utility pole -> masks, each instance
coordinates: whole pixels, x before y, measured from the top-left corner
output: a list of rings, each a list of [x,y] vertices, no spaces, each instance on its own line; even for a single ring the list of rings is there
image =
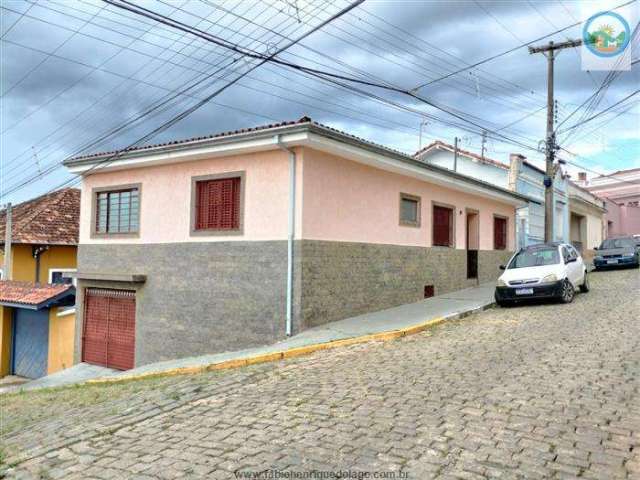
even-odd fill
[[[553,181],[555,176],[556,168],[554,162],[556,148],[554,126],[554,68],[555,52],[562,49],[578,47],[582,45],[582,40],[569,40],[557,44],[552,41],[546,45],[535,47],[529,47],[529,54],[541,53],[547,57],[547,63],[548,67],[547,76],[547,117],[545,151],[546,163],[544,184],[545,188],[545,242],[553,241],[553,218],[554,214],[553,195]]]
[[[486,141],[487,134],[486,130],[483,130],[482,133],[482,138],[481,157],[483,161],[485,159]]]
[[[454,172],[457,171],[458,151],[458,142],[459,140],[457,136],[456,136],[454,140],[454,157],[453,170]]]
[[[5,231],[4,254],[3,276],[2,280],[11,280],[11,259],[12,251],[11,253],[12,241],[12,206],[10,202],[6,206],[6,222]]]

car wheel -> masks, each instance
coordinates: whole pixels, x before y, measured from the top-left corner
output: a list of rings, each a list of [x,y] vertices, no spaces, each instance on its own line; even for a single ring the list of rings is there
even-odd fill
[[[496,302],[498,306],[499,306],[502,308],[508,308],[512,306],[512,303],[508,301],[501,300],[497,300]]]
[[[582,285],[580,285],[580,290],[582,293],[586,293],[589,292],[590,288],[589,286],[588,275],[586,271],[585,270],[584,276],[584,280]]]
[[[562,284],[562,288],[561,295],[560,300],[561,298],[562,303],[570,303],[573,301],[575,294],[575,290],[573,286],[569,280],[565,279]]]

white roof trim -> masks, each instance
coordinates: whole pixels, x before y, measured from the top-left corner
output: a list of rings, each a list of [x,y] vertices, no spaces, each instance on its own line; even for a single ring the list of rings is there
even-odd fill
[[[186,145],[187,148],[176,150],[168,148],[175,146],[170,145],[165,149],[155,149],[148,152],[133,152],[134,156],[125,156],[105,162],[105,157],[96,157],[95,162],[89,162],[76,165],[69,165],[68,168],[71,173],[82,175],[101,172],[177,163],[210,158],[277,149],[277,145],[274,134],[266,137],[247,139],[246,140],[225,142],[223,137],[221,142],[210,145],[200,146]],[[281,134],[282,143],[290,144],[301,140],[306,136],[307,132]],[[106,159],[111,158],[107,155]]]
[[[484,186],[469,176],[467,180],[444,170],[440,172],[431,165],[427,168],[410,163],[416,160],[409,157],[404,161],[394,158],[392,152],[385,156],[382,148],[368,148],[359,144],[359,140],[344,141],[307,130],[290,132],[284,131],[280,133],[276,130],[267,132],[258,132],[252,138],[240,139],[231,137],[215,139],[215,143],[199,146],[192,144],[183,146],[173,145],[148,151],[134,152],[130,155],[126,153],[120,158],[116,158],[100,165],[108,157],[96,157],[94,162],[85,160],[81,163],[67,166],[71,173],[82,175],[94,173],[184,162],[247,153],[279,149],[278,142],[288,147],[305,146],[346,158],[366,165],[433,183],[459,191],[491,198],[498,201],[519,207],[527,205],[527,201],[516,197],[507,192],[503,192],[488,184]]]

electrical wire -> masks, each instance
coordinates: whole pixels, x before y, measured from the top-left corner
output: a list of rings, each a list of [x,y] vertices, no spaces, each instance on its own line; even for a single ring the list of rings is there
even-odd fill
[[[489,62],[502,57],[520,49],[531,45],[552,36],[563,32],[582,24],[585,20],[574,23],[550,33],[539,37],[535,39],[522,44],[517,45],[504,51],[481,60],[470,65],[431,81],[416,86],[413,90],[417,90],[436,83]],[[617,10],[632,4],[638,0],[631,0],[622,4],[612,8],[611,11]]]
[[[125,149],[121,150],[99,162],[94,165],[83,174],[85,175],[89,174],[94,170],[109,163],[118,157],[124,152],[147,141],[163,131],[169,128],[193,113],[214,98],[219,95],[249,73],[274,58],[279,54],[285,51],[300,41],[319,30],[331,22],[355,8],[365,0],[357,0],[352,3],[302,35],[279,48],[273,53],[251,66],[237,77],[207,96],[184,111],[169,120],[134,142]],[[57,190],[65,185],[78,180],[76,179],[71,179],[56,187],[52,190]],[[6,194],[12,193],[17,189],[4,193]],[[22,188],[22,184],[16,188]]]

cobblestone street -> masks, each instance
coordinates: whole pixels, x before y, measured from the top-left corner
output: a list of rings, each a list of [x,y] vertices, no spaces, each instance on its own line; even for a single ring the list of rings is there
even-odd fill
[[[288,361],[202,375],[159,379],[124,385],[86,387],[13,395],[2,399],[4,460],[7,478],[122,479],[233,478],[270,469],[293,472],[333,471],[390,472],[406,472],[409,478],[504,478],[567,478],[622,479],[640,478],[640,278],[638,269],[591,273],[592,292],[578,295],[571,305],[552,304],[490,310],[400,340],[342,348]],[[88,388],[94,397],[80,403],[74,397]],[[49,404],[34,400],[46,394]]]

